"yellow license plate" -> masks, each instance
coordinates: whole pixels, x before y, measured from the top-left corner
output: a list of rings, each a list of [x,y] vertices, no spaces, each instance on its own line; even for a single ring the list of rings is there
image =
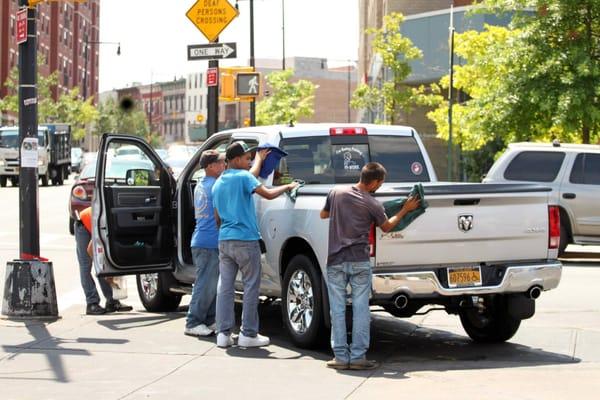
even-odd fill
[[[447,269],[448,275],[448,282],[450,288],[462,287],[466,287],[481,286],[482,283],[481,278],[481,270],[480,266],[469,266],[467,267],[450,267]]]

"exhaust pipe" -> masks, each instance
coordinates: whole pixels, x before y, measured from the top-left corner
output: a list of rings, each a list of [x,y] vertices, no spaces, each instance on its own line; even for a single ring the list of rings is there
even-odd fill
[[[532,299],[536,300],[535,299],[539,298],[542,292],[542,289],[538,286],[533,286],[528,290],[527,294],[526,294],[528,298]]]
[[[408,305],[408,301],[409,301],[407,296],[403,294],[399,294],[394,300],[394,305],[399,309],[404,309]]]

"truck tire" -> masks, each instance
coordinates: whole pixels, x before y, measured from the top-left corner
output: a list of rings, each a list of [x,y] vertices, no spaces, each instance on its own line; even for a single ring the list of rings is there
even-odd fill
[[[73,218],[69,217],[69,231],[71,235],[74,235],[74,226],[75,222]]]
[[[6,187],[7,185],[7,177],[5,176],[1,176],[0,179],[0,187]]]
[[[42,186],[48,186],[49,181],[49,177],[48,172],[47,170],[45,174],[41,176],[41,182]]]
[[[294,344],[302,348],[314,348],[326,342],[329,337],[324,321],[324,306],[321,280],[323,280],[313,260],[304,254],[300,254],[293,257],[289,262],[284,274],[283,281],[281,308],[284,324]]]
[[[504,342],[514,336],[520,326],[521,320],[511,317],[508,312],[507,303],[505,296],[497,296],[493,298],[486,298],[486,311],[480,312],[475,308],[464,309],[459,312],[461,322],[464,329],[471,339],[476,342],[485,343],[497,343]]]
[[[11,182],[11,183],[13,187],[17,187],[19,183],[19,178],[17,177],[12,177],[10,178]]]
[[[152,274],[140,274],[136,276],[137,288],[139,297],[145,309],[150,312],[168,312],[177,310],[181,301],[182,295],[169,292],[169,282],[175,280],[170,273],[161,272]]]

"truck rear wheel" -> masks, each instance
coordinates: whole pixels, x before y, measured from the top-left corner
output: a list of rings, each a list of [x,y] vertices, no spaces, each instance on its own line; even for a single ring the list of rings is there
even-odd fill
[[[48,186],[49,179],[48,172],[47,170],[45,174],[41,176],[41,180],[42,186]]]
[[[181,301],[182,295],[169,292],[169,281],[173,280],[172,276],[168,276],[167,273],[154,273],[152,274],[140,274],[136,276],[137,288],[139,297],[145,309],[151,312],[163,312],[176,311]]]
[[[10,178],[11,182],[11,183],[13,187],[17,187],[19,183],[19,181],[18,177],[12,177]]]
[[[470,308],[462,310],[459,313],[461,322],[464,329],[471,339],[477,342],[486,343],[498,343],[506,341],[515,335],[520,325],[521,320],[511,317],[508,312],[507,302],[505,296],[495,296],[494,298],[485,298],[485,310],[481,311],[476,308]]]
[[[6,187],[7,185],[7,177],[5,176],[1,176],[0,179],[0,187]]]
[[[294,343],[301,348],[313,348],[322,343],[324,338],[328,338],[324,321],[324,307],[321,281],[322,277],[311,258],[305,255],[301,254],[293,257],[286,268],[283,279],[281,308],[284,324]]]

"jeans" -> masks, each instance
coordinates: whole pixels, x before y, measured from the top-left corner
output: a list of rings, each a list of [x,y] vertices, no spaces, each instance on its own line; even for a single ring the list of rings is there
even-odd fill
[[[100,304],[100,299],[91,273],[92,265],[92,261],[87,252],[87,248],[91,237],[90,234],[84,226],[79,222],[75,222],[75,231],[76,251],[79,265],[80,279],[81,283],[86,299],[86,304]],[[112,301],[113,296],[111,287],[104,278],[98,278],[99,285],[104,296],[108,303]]]
[[[208,326],[215,322],[216,302],[217,285],[219,276],[219,256],[218,249],[191,247],[194,266],[196,267],[196,279],[193,287],[192,294],[186,319],[186,328],[192,328],[201,324]]]
[[[364,262],[345,262],[339,265],[327,266],[327,282],[332,330],[331,331],[331,345],[336,359],[342,362],[351,362],[364,359],[369,345],[370,337],[370,320],[369,297],[372,280],[372,273],[369,260]],[[346,288],[349,283],[351,287],[353,319],[352,342],[348,347],[346,324]]]
[[[261,253],[258,241],[249,241],[227,240],[219,242],[219,270],[220,274],[218,283],[216,308],[217,330],[220,333],[230,334],[235,324],[234,303],[234,288],[236,276],[239,268],[242,274],[243,286],[243,304],[241,333],[248,337],[256,337],[259,328],[258,307],[261,267]]]

